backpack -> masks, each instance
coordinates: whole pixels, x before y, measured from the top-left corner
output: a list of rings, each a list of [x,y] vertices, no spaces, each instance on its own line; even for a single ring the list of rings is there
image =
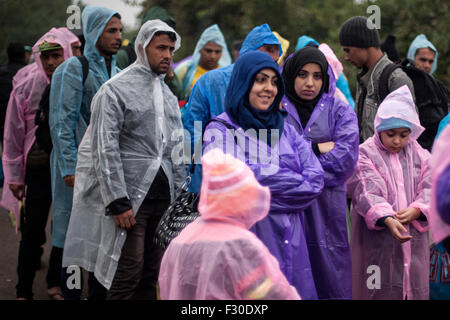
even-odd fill
[[[35,134],[37,143],[39,148],[50,154],[53,146],[51,138],[49,123],[49,115],[50,93],[51,83],[45,89],[42,95],[39,105],[35,118],[35,123],[37,127]],[[89,72],[89,65],[88,60],[83,56],[78,57],[78,60],[82,63],[83,79],[82,83],[84,84]]]
[[[448,114],[450,105],[450,94],[447,88],[438,80],[426,72],[416,68],[411,60],[405,59],[399,64],[390,64],[384,69],[380,77],[378,93],[380,104],[389,93],[388,82],[389,78],[393,71],[399,68],[405,72],[411,80],[414,87],[416,102],[419,112],[419,118],[421,125],[426,129],[417,140],[422,147],[430,152],[437,132],[440,121]]]

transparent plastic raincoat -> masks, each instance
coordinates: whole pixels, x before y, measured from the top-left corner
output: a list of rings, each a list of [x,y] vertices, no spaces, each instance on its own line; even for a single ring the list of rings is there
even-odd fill
[[[407,121],[413,125],[408,144],[397,153],[392,153],[384,147],[377,132],[360,146],[359,158],[356,171],[348,181],[348,191],[352,197],[351,222],[352,294],[354,299],[429,299],[429,276],[430,258],[428,232],[429,225],[427,221],[416,220],[404,226],[413,238],[403,244],[394,238],[388,228],[375,225],[379,219],[388,216],[394,216],[397,211],[409,207],[417,208],[429,219],[431,180],[429,164],[430,154],[417,143],[416,139],[424,130],[420,124],[411,93],[407,86],[403,86],[388,95],[379,107],[374,122],[374,129],[380,124],[382,119],[397,118]]]
[[[96,48],[97,41],[109,21],[116,12],[109,9],[89,6],[83,10],[82,16],[83,32],[86,40],[84,54],[89,63],[89,72],[83,86],[83,72],[81,62],[75,57],[69,59],[59,66],[54,73],[51,86],[49,122],[53,147],[51,155],[51,169],[53,208],[52,215],[52,246],[63,248],[68,223],[72,206],[73,188],[66,185],[63,178],[68,175],[74,175],[77,161],[77,150],[89,123],[91,111],[90,105],[93,97],[102,84],[110,79],[105,61]],[[115,64],[115,58],[113,54],[111,62],[111,78],[120,71]]]
[[[64,59],[72,58],[72,52],[70,38],[53,27],[52,29],[39,39],[33,47],[35,63],[25,67],[27,69],[14,77],[15,83],[11,94],[6,113],[2,161],[6,184],[3,189],[1,205],[14,213],[18,222],[19,208],[19,203],[10,190],[7,184],[25,184],[26,163],[28,154],[35,141],[35,132],[37,127],[35,124],[35,117],[43,92],[50,81],[45,72],[40,58],[39,45],[46,41],[52,43],[57,43],[63,48],[64,54]]]
[[[314,143],[333,141],[336,145],[331,151],[318,157],[324,171],[324,189],[318,198],[305,210],[304,217],[309,254],[319,298],[324,299],[351,299],[351,263],[346,220],[346,180],[353,174],[358,156],[359,134],[357,118],[355,113],[351,107],[339,99],[335,99],[336,81],[330,63],[328,69],[329,87],[319,100],[305,128],[302,127],[297,110],[293,103],[285,96],[282,102],[283,106],[290,115],[285,120],[297,128],[299,133],[304,135],[305,139]]]
[[[223,68],[212,70],[202,76],[197,82],[192,89],[188,104],[186,106],[186,112],[183,118],[183,124],[185,129],[190,133],[185,139],[185,143],[190,145],[185,149],[191,151],[191,156],[194,152],[194,148],[197,142],[200,141],[202,130],[205,126],[208,120],[224,112],[224,103],[226,91],[235,65],[233,64]],[[265,44],[275,44],[280,46],[279,55],[281,56],[283,51],[280,43],[267,24],[263,24],[254,28],[247,36],[244,41],[240,51],[240,55],[250,51],[256,50]],[[201,145],[197,154],[196,160],[197,165],[195,169],[190,187],[190,190],[196,193],[200,193],[201,179],[201,166],[200,161]]]
[[[127,234],[125,230],[116,227],[113,216],[106,215],[106,208],[112,201],[125,197],[130,200],[135,216],[138,211],[149,190],[158,170],[161,165],[169,181],[171,197],[173,200],[174,190],[182,184],[185,178],[185,171],[183,161],[183,131],[177,99],[164,82],[165,74],[157,75],[150,69],[145,49],[156,31],[175,31],[160,20],[150,20],[142,26],[135,41],[136,61],[101,87],[92,102],[92,120],[80,145],[76,171],[73,206],[64,249],[63,266],[77,265],[94,274],[98,281],[109,290],[113,279]],[[176,50],[180,45],[180,38],[177,34]]]
[[[283,130],[278,142],[272,148],[232,121],[228,113],[224,112],[216,118],[228,123],[229,128],[216,121],[210,122],[205,131],[203,148],[204,154],[212,148],[219,148],[245,162],[253,171],[257,180],[264,186],[269,186],[271,193],[271,205],[269,213],[265,218],[255,224],[251,229],[279,261],[281,269],[288,280],[297,290],[302,299],[317,299],[316,291],[305,237],[303,219],[303,210],[310,205],[320,194],[323,188],[323,169],[311,148],[311,144],[298,134],[294,126],[285,121]],[[277,66],[266,54],[246,55],[246,59],[236,64],[233,73],[238,72],[230,81],[226,98],[227,106],[236,105],[248,98],[248,93],[257,72],[266,67],[276,71],[280,82],[283,82]],[[282,99],[281,84],[272,106],[278,107]],[[258,56],[267,56],[263,64]],[[234,129],[235,138],[233,137],[231,128]]]
[[[169,245],[162,260],[159,277],[161,299],[190,299],[209,300],[216,299],[237,300],[268,299],[275,300],[300,298],[297,292],[289,283],[281,271],[278,262],[260,240],[248,229],[267,215],[270,205],[270,192],[268,187],[263,187],[258,183],[249,167],[229,154],[225,155],[220,149],[214,149],[203,156],[203,179],[199,204],[200,217],[184,229]]]
[[[198,64],[201,58],[200,50],[209,42],[214,42],[222,47],[222,55],[218,62],[219,68],[228,66],[231,62],[231,57],[229,53],[225,39],[218,25],[214,24],[203,31],[197,43],[193,53],[191,59],[186,60],[177,66],[175,72],[181,82],[185,97],[187,99],[191,90],[191,84],[197,69]]]

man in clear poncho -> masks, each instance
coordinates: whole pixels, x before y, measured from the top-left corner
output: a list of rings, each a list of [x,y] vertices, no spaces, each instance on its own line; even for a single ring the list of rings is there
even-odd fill
[[[199,193],[201,182],[201,166],[200,161],[201,147],[198,143],[200,140],[202,131],[205,127],[208,120],[224,112],[224,104],[226,92],[233,70],[234,63],[226,67],[213,70],[202,76],[193,87],[188,103],[185,107],[186,111],[183,117],[183,124],[185,128],[189,133],[189,137],[186,137],[186,143],[191,145],[186,149],[192,153],[196,152],[195,164],[197,162],[190,187],[191,192]],[[247,52],[257,50],[268,53],[276,62],[283,53],[280,42],[272,32],[268,24],[263,24],[252,29],[244,40],[239,54],[240,56]]]
[[[268,187],[264,187],[257,181],[253,172],[245,163],[228,154],[224,154],[220,149],[216,148],[205,154],[202,159],[204,176],[199,204],[200,218],[189,225],[170,243],[164,255],[159,278],[162,299],[196,299],[200,300],[211,299],[245,300],[264,299],[278,300],[285,299],[295,300],[300,298],[294,287],[290,285],[280,269],[279,263],[263,243],[249,230],[254,224],[267,216],[270,205],[270,191]]]
[[[218,25],[214,24],[203,31],[196,45],[192,58],[183,62],[175,68],[175,72],[182,84],[182,88],[185,95],[185,99],[187,100],[192,89],[197,80],[204,74],[209,71],[218,68],[228,66],[231,62],[231,57],[228,51],[225,39]]]
[[[63,248],[72,205],[73,187],[78,147],[90,121],[90,106],[92,98],[100,87],[104,83],[120,71],[115,64],[115,54],[120,47],[122,25],[119,14],[109,9],[97,7],[87,7],[83,10],[82,17],[83,31],[86,41],[84,49],[84,54],[89,64],[89,71],[85,81],[82,64],[78,58],[69,59],[59,66],[53,75],[50,98],[49,123],[53,147],[51,155],[52,189],[53,207],[52,216],[52,242],[54,246]]]
[[[177,33],[161,20],[150,20],[141,27],[135,43],[137,61],[100,88],[92,102],[92,120],[79,149],[74,192],[74,202],[64,250],[63,266],[78,265],[95,274],[99,282],[108,289],[108,299],[154,299],[157,293],[155,289],[162,252],[153,243],[154,232],[161,216],[173,198],[175,189],[185,181],[185,171],[183,161],[183,132],[180,113],[176,98],[164,82],[165,73],[169,69],[174,50],[179,48],[181,40]]]

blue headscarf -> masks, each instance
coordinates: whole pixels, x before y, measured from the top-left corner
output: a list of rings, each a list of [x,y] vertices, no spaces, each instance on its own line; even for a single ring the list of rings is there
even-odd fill
[[[268,129],[267,138],[269,146],[271,142],[271,129],[279,129],[279,137],[281,137],[284,127],[284,119],[288,113],[284,110],[280,109],[280,103],[284,93],[284,85],[276,62],[266,53],[258,51],[252,51],[239,56],[234,66],[233,72],[227,90],[225,98],[225,111],[232,120],[245,130],[251,129],[255,129],[258,135],[259,129]],[[271,106],[266,111],[258,110],[251,106],[249,102],[249,94],[253,86],[257,74],[261,69],[269,68],[275,71],[278,77],[278,92]]]

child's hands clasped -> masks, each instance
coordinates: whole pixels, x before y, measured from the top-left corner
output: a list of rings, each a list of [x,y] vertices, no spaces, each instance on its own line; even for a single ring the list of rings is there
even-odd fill
[[[419,209],[411,207],[410,207],[403,209],[396,212],[395,218],[400,222],[403,224],[408,224],[415,220],[419,218],[421,213]]]
[[[387,217],[384,222],[385,224],[391,232],[394,238],[400,242],[401,243],[403,243],[412,239],[412,235],[402,235],[402,233],[407,233],[407,231],[400,221],[395,218],[391,217]]]

